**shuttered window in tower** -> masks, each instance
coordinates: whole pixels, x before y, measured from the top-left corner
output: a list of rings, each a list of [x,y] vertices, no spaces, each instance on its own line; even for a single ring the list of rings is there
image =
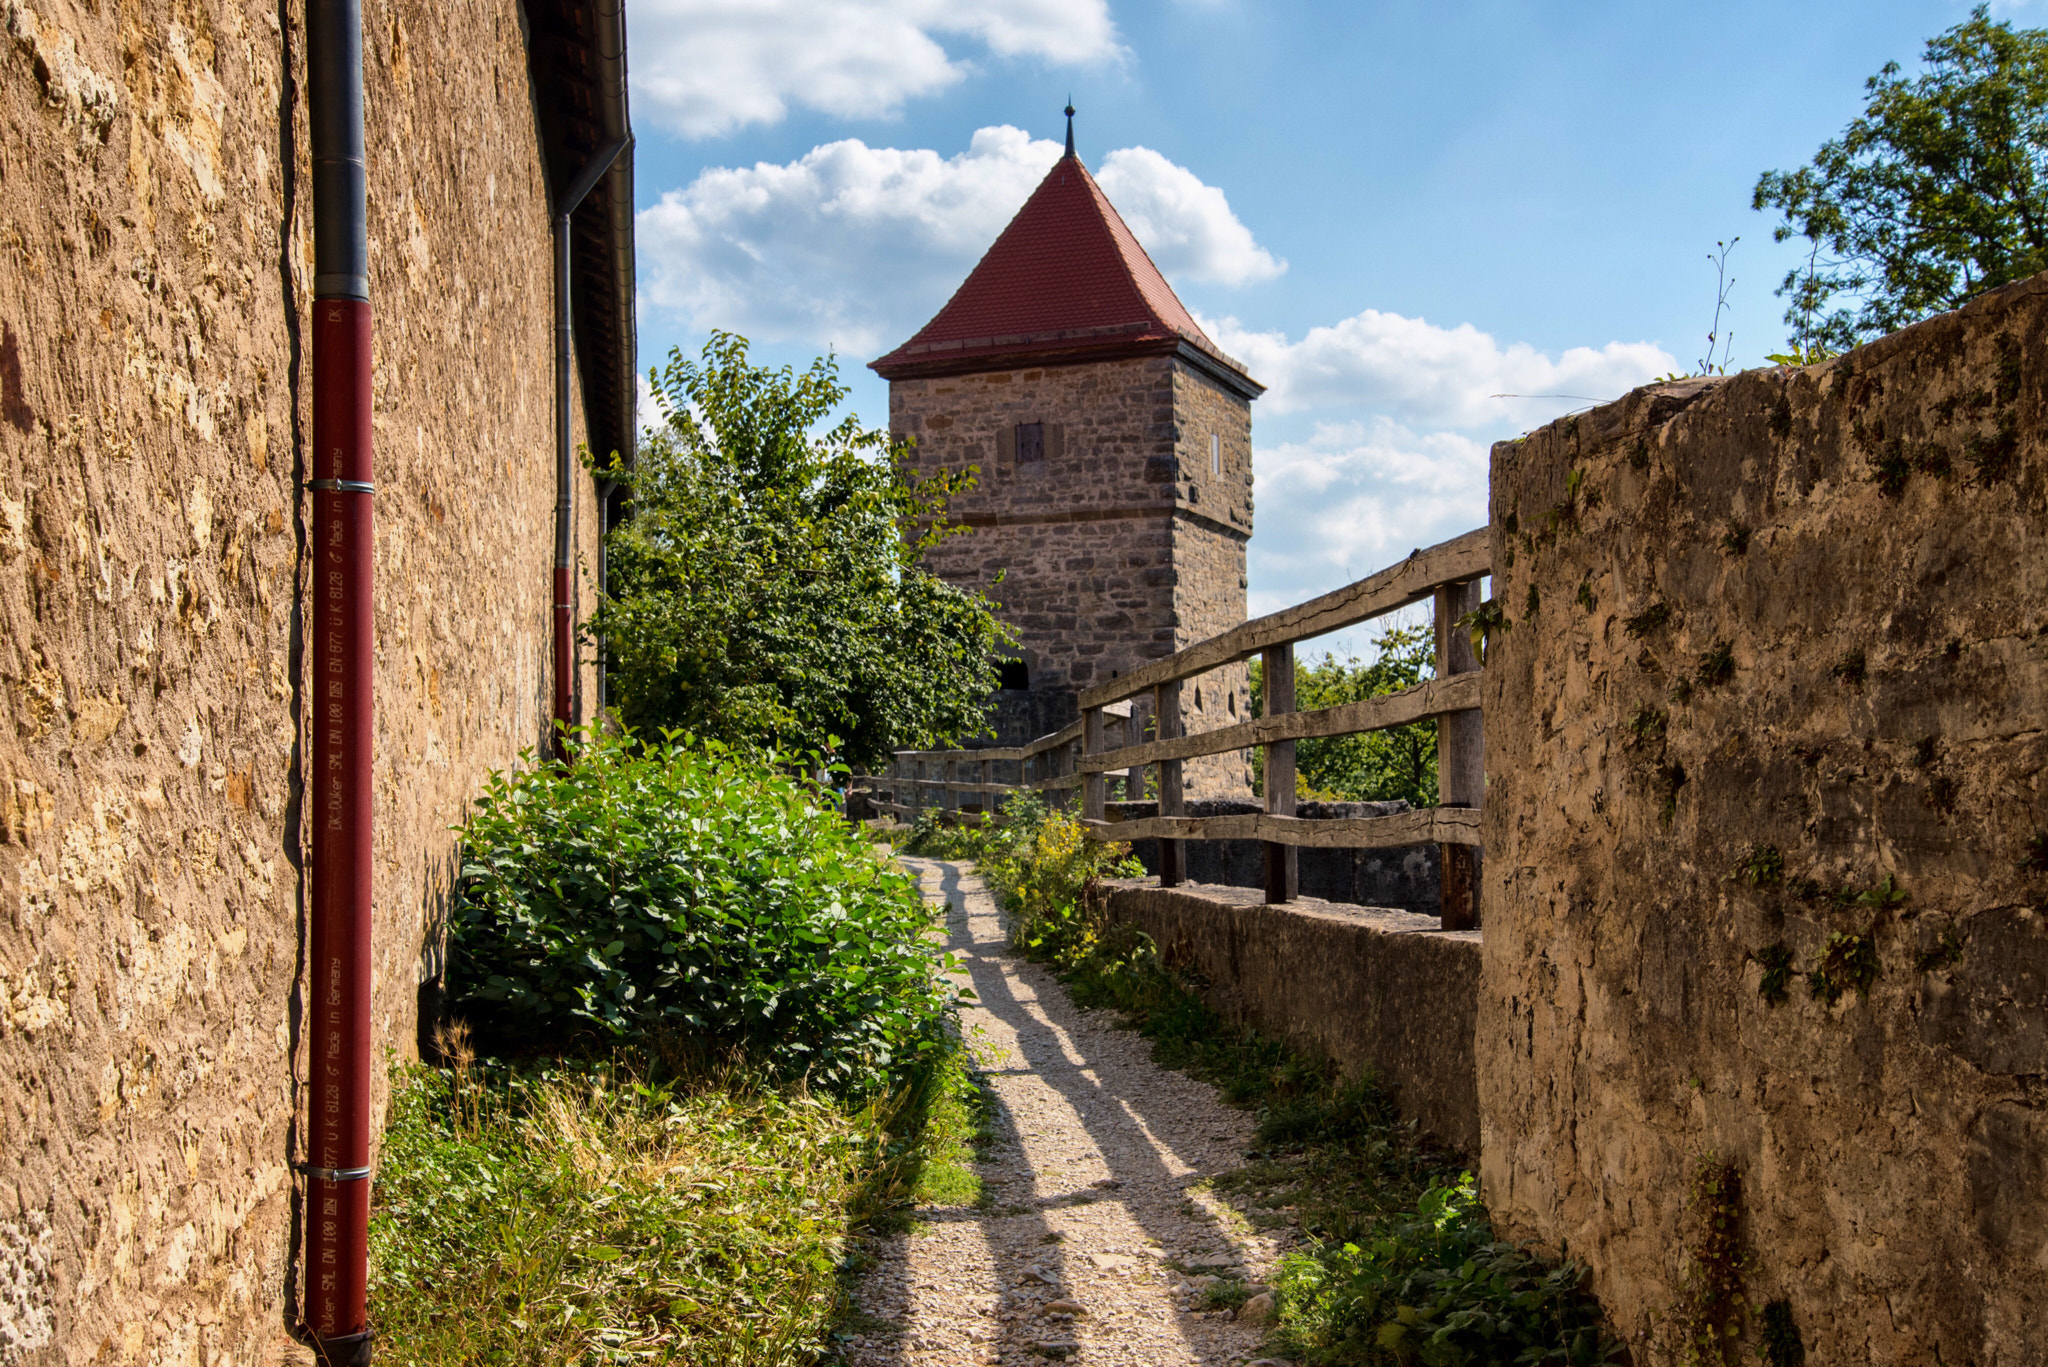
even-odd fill
[[[1043,423],[1017,424],[1016,431],[1016,459],[1019,464],[1042,462],[1045,458],[1045,432]]]

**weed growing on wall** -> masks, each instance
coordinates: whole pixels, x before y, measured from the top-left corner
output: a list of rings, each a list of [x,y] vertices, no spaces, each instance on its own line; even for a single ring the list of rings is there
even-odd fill
[[[1663,626],[1671,619],[1672,611],[1668,603],[1660,601],[1650,605],[1641,613],[1624,618],[1624,631],[1631,638],[1640,638]]]
[[[1734,1362],[1747,1312],[1742,1286],[1748,1263],[1742,1239],[1741,1178],[1736,1168],[1708,1152],[1695,1162],[1684,1216],[1680,1299],[1671,1312],[1679,1359],[1687,1367],[1725,1367]]]
[[[1754,957],[1764,970],[1758,989],[1762,998],[1769,1006],[1781,1006],[1788,1000],[1793,956],[1789,947],[1781,940],[1757,950]]]
[[[1718,687],[1732,680],[1736,668],[1732,650],[1732,643],[1724,640],[1716,643],[1714,647],[1701,655],[1697,672],[1697,680],[1700,687],[1707,688]]]
[[[1776,884],[1782,881],[1784,873],[1784,859],[1781,851],[1773,844],[1753,844],[1745,856],[1737,862],[1729,876],[1731,881],[1744,881],[1759,887]]]
[[[1813,998],[1831,1008],[1852,988],[1861,996],[1866,996],[1879,971],[1880,965],[1875,945],[1874,924],[1861,932],[1853,933],[1837,931],[1830,934],[1823,948],[1820,961],[1807,975],[1808,988]]]
[[[453,1006],[515,1043],[553,1042],[574,1034],[615,1041],[681,1035],[714,1052],[736,1051],[771,1074],[850,1095],[875,1090],[948,1045],[943,1027],[953,999],[927,937],[932,915],[907,874],[874,858],[867,842],[809,787],[760,762],[712,746],[648,743],[591,730],[578,733],[572,763],[540,763],[492,776],[463,831],[465,860],[450,929],[450,990]]]
[[[1804,1345],[1793,1318],[1789,1300],[1779,1299],[1767,1303],[1762,1310],[1758,1349],[1758,1357],[1765,1367],[1804,1367],[1806,1360]]]
[[[2048,873],[2048,831],[2036,831],[2023,842],[2023,854],[2017,866],[2024,871],[2034,873]]]
[[[1952,930],[1943,930],[1934,945],[1916,956],[1915,967],[1917,972],[1926,973],[1951,968],[1960,963],[1963,956],[1963,939]]]

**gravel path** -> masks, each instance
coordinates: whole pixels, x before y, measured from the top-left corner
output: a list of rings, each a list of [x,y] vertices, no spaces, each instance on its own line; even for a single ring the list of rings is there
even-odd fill
[[[948,941],[979,1000],[962,1014],[967,1037],[995,1092],[997,1143],[978,1167],[987,1193],[981,1206],[922,1208],[914,1232],[872,1240],[867,1250],[878,1260],[854,1289],[861,1320],[843,1358],[855,1367],[1041,1363],[1047,1359],[1122,1367],[1238,1367],[1256,1358],[1264,1329],[1223,1310],[1200,1310],[1208,1277],[1261,1283],[1279,1250],[1278,1235],[1254,1231],[1204,1188],[1205,1179],[1237,1167],[1254,1134],[1250,1116],[1222,1105],[1210,1087],[1153,1065],[1145,1039],[1116,1025],[1115,1013],[1080,1011],[1047,970],[1009,955],[995,902],[968,865],[906,858],[930,899],[947,903]]]

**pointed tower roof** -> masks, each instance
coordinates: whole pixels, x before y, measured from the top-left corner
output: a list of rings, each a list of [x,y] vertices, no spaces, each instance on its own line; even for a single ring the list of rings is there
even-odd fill
[[[911,339],[869,365],[887,379],[970,373],[1042,364],[1062,364],[1177,353],[1247,399],[1264,389],[1202,331],[1073,150],[1070,129],[1068,149],[940,312]]]

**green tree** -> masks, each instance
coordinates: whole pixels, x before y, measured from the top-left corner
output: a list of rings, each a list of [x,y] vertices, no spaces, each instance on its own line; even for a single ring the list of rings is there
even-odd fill
[[[963,529],[946,521],[947,499],[972,484],[972,474],[919,477],[907,464],[908,448],[851,416],[820,429],[848,393],[831,358],[819,358],[803,374],[751,365],[746,338],[716,331],[695,361],[675,349],[654,381],[665,422],[647,431],[635,467],[600,471],[629,484],[635,515],[607,538],[609,591],[585,632],[607,655],[614,702],[626,724],[646,734],[670,727],[741,745],[825,752],[837,737],[843,758],[872,766],[894,748],[935,748],[980,733],[1008,639],[985,596],[940,582],[920,563],[927,548]]]
[[[1297,741],[1297,778],[1304,797],[1357,801],[1405,800],[1417,808],[1436,804],[1436,724],[1426,721],[1375,732]],[[1315,710],[1388,694],[1434,677],[1433,629],[1427,626],[1390,627],[1373,640],[1378,655],[1369,661],[1329,656],[1316,663],[1296,664],[1296,705],[1299,710]],[[1251,668],[1251,709],[1254,716],[1263,716],[1263,680],[1256,661]]]
[[[1907,79],[1895,61],[1868,80],[1865,111],[1838,138],[1825,143],[1807,168],[1763,174],[1754,190],[1753,209],[1781,211],[1775,239],[1805,238],[1810,244],[1808,263],[1789,272],[1777,293],[1790,300],[1786,318],[1800,358],[1841,351],[1869,338],[1958,305],[1978,293],[2048,268],[2048,30],[2016,30],[1978,5],[1968,19],[1927,42],[1922,73]]]

